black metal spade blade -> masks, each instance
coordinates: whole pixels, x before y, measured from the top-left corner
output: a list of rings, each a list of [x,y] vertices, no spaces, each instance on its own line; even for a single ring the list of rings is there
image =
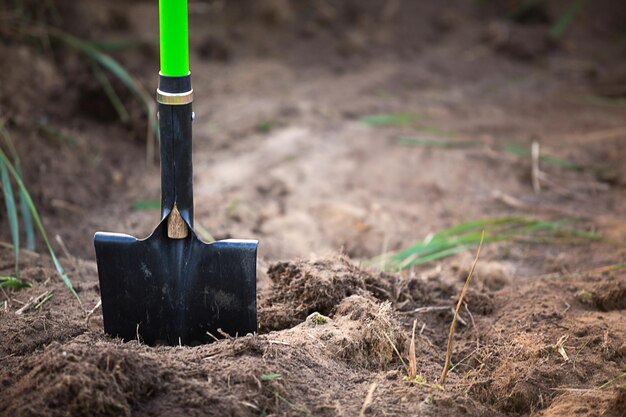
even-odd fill
[[[193,117],[191,106],[192,93],[190,76],[180,77],[160,76],[158,95],[159,99],[159,114],[162,196],[161,222],[147,239],[138,239],[129,235],[113,233],[96,233],[94,240],[100,285],[105,333],[126,340],[138,339],[148,344],[192,345],[210,342],[224,332],[234,336],[256,332],[256,264],[257,240],[228,240],[206,243],[198,238],[193,229],[193,205],[191,125]]]
[[[226,240],[205,244],[192,233],[186,239],[170,239],[167,235],[167,224],[163,221],[149,238],[140,240],[128,235],[105,233],[96,234],[95,241],[105,330],[107,334],[129,340],[139,338],[147,344],[194,345],[212,341],[214,336],[220,336],[218,329],[232,335],[256,332],[256,241]]]

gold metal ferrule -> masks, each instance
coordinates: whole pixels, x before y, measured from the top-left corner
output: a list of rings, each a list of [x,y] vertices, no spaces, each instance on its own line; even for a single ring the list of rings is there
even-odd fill
[[[181,93],[167,93],[157,89],[156,99],[158,103],[169,105],[183,105],[187,104],[192,103],[193,99],[193,89],[187,92]]]

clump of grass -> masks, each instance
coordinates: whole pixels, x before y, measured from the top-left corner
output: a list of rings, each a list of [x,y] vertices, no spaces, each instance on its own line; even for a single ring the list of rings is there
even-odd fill
[[[149,145],[151,137],[158,137],[158,124],[156,118],[156,105],[152,97],[138,81],[116,60],[104,52],[101,43],[97,42],[91,42],[78,38],[58,29],[43,25],[30,26],[24,25],[20,29],[30,37],[44,44],[54,41],[77,52],[90,63],[95,78],[101,86],[106,95],[122,121],[127,121],[129,117],[125,106],[111,85],[103,69],[118,80],[141,102],[148,119],[147,134]],[[152,147],[148,145],[148,156],[150,160],[153,156]]]
[[[547,221],[518,216],[505,216],[471,221],[448,228],[429,235],[425,239],[397,252],[384,254],[370,261],[384,270],[397,271],[453,255],[478,246],[481,240],[481,230],[485,231],[484,242],[489,243],[530,237],[536,241],[554,240],[559,238],[572,239],[601,239],[599,235],[582,230],[566,227],[567,221]]]
[[[15,278],[19,279],[19,250],[20,246],[19,231],[19,224],[17,214],[17,204],[13,196],[11,179],[19,190],[22,206],[22,221],[25,225],[27,234],[32,233],[32,242],[26,242],[34,248],[34,232],[29,232],[33,220],[49,252],[58,273],[60,277],[80,303],[80,299],[73,286],[70,280],[64,271],[51,245],[38,212],[26,187],[22,179],[21,170],[18,171],[19,165],[15,166],[0,146],[0,172],[2,179],[2,185],[6,208],[10,225],[13,246],[15,253]],[[3,126],[0,130],[0,134],[4,139],[6,143],[11,143],[11,146],[8,146],[12,153],[14,152],[10,137]],[[13,159],[18,163],[19,159]]]
[[[0,160],[0,175],[7,214],[14,251],[15,265],[15,278],[19,278],[19,257],[20,239],[18,218],[17,215],[18,211],[11,183],[8,169],[4,161]],[[30,250],[35,250],[35,241],[31,215],[26,201],[26,197],[24,191],[19,189],[20,202],[20,212],[26,235],[26,247]],[[0,136],[3,142],[12,158],[16,173],[22,177],[21,162],[10,135],[1,122],[0,124]]]

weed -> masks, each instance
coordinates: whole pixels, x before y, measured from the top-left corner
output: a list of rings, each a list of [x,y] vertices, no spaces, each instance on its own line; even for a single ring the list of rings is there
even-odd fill
[[[471,221],[448,228],[429,235],[425,239],[397,252],[384,254],[374,258],[370,262],[385,270],[397,271],[456,254],[479,245],[481,240],[481,230],[485,231],[484,243],[488,243],[516,239],[526,236],[530,236],[535,240],[551,241],[559,238],[578,239],[601,239],[599,235],[582,230],[565,227],[566,221],[550,221],[540,220],[518,216],[505,216]]]
[[[6,169],[17,185],[24,200],[24,204],[26,205],[49,252],[58,274],[80,304],[81,303],[80,299],[73,286],[70,280],[64,271],[51,245],[38,212],[26,187],[22,180],[21,176],[11,162],[3,150],[0,147],[0,165]],[[18,241],[13,245],[16,249],[16,262],[17,264],[19,253],[18,254],[19,243],[19,239],[14,239]]]
[[[17,289],[28,288],[33,287],[31,283],[20,279],[13,276],[0,276],[0,287],[6,288],[7,287]]]

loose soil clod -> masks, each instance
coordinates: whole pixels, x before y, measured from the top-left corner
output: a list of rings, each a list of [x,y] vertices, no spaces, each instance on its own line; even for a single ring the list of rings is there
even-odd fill
[[[596,306],[603,311],[620,310],[626,309],[626,280],[604,284],[599,286],[593,291],[593,301]]]

